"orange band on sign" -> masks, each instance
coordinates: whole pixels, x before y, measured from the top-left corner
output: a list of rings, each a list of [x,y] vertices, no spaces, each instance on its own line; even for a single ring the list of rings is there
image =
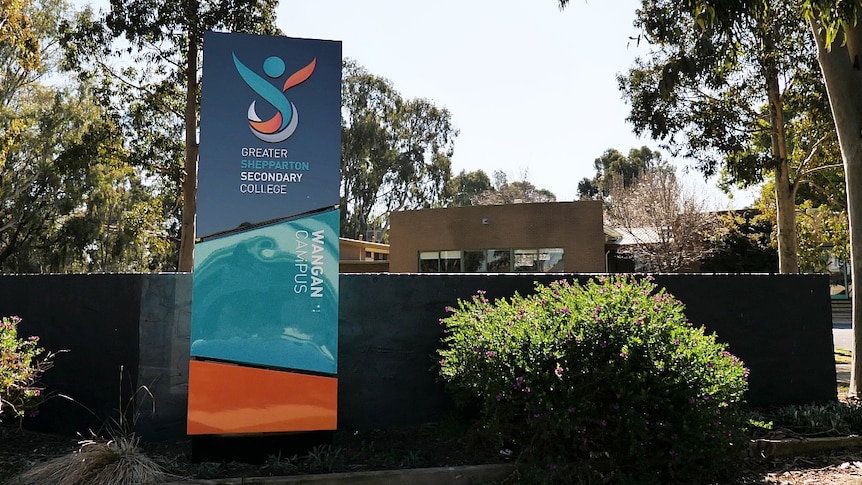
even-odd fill
[[[337,426],[337,378],[306,375],[288,372],[253,368],[227,364],[191,360],[189,373],[188,435],[211,434],[233,434],[335,430]]]

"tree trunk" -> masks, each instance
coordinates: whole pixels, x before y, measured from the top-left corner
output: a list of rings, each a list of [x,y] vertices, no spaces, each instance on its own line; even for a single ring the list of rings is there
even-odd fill
[[[798,267],[795,194],[790,178],[783,101],[780,88],[778,68],[775,62],[775,54],[776,49],[772,40],[773,31],[767,31],[765,35],[764,52],[765,59],[764,63],[769,104],[771,132],[772,154],[774,162],[774,179],[776,203],[777,237],[778,242],[779,272],[783,274],[798,272]]]
[[[797,235],[796,228],[795,196],[789,176],[789,167],[787,157],[778,160],[778,167],[774,170],[775,182],[776,212],[779,265],[779,272],[783,274],[798,273]]]
[[[186,81],[185,134],[185,141],[186,145],[183,186],[183,201],[180,252],[179,257],[178,272],[191,272],[193,268],[193,257],[195,238],[196,199],[197,183],[197,159],[198,155],[197,132],[197,36],[192,27],[189,35],[186,72]]]
[[[840,38],[830,46],[825,45],[825,34],[818,23],[812,19],[812,31],[818,47],[818,58],[824,78],[836,127],[845,173],[849,225],[851,269],[854,281],[848,292],[852,297],[853,342],[850,385],[847,397],[857,398],[862,387],[862,362],[859,352],[862,341],[862,309],[855,297],[855,277],[862,274],[862,220],[862,72],[859,68],[860,62],[858,55],[862,48],[862,14],[854,27],[845,23],[846,44],[842,45]]]

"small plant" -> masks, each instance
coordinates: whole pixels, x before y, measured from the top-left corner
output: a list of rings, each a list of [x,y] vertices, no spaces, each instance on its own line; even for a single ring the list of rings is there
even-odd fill
[[[825,404],[808,404],[783,406],[770,411],[752,412],[751,424],[767,422],[772,426],[754,426],[752,435],[756,438],[771,437],[807,438],[821,436],[843,436],[862,433],[862,405],[855,402],[843,402],[839,401]]]
[[[652,279],[616,276],[592,279],[583,286],[562,281],[546,286],[536,284],[534,295],[490,302],[481,290],[470,301],[460,301],[440,322],[444,327],[443,345],[439,353],[441,375],[460,402],[478,406],[484,430],[503,448],[519,449],[521,457],[550,480],[558,482],[608,480],[615,482],[658,483],[695,481],[723,472],[739,458],[744,440],[742,410],[748,370],[724,346],[685,319],[683,304],[652,283]]]
[[[91,437],[80,441],[78,450],[36,465],[18,476],[11,483],[15,485],[36,485],[48,483],[60,485],[133,485],[164,483],[169,476],[157,462],[145,454],[140,445],[140,440],[134,432],[135,423],[140,414],[138,410],[130,412],[136,401],[139,393],[144,393],[152,400],[153,396],[146,386],[139,386],[124,406],[121,391],[120,396],[120,407],[116,410],[117,416],[112,416],[103,421],[101,429],[96,433],[91,432]],[[76,403],[94,415],[93,411],[67,396],[59,396]],[[123,381],[123,368],[121,365],[119,374],[121,390]],[[155,408],[153,401],[153,413]]]
[[[267,459],[263,466],[264,469],[276,470],[282,472],[294,473],[298,471],[298,467],[296,464],[298,460],[298,456],[295,454],[289,457],[283,457],[280,451],[280,453],[268,455]]]
[[[304,462],[309,469],[316,471],[332,472],[340,467],[343,463],[342,448],[329,445],[314,446],[304,458]]]
[[[39,405],[44,399],[44,388],[38,384],[43,373],[53,367],[54,353],[47,352],[39,346],[39,338],[35,336],[24,339],[18,338],[17,327],[21,320],[18,316],[0,318],[0,423],[20,419],[26,415],[35,413]]]
[[[78,451],[55,458],[33,468],[22,474],[12,483],[16,485],[33,485],[50,483],[60,485],[133,485],[163,483],[167,477],[161,467],[141,452],[137,438],[123,437],[117,440],[104,441],[90,440],[82,441]]]

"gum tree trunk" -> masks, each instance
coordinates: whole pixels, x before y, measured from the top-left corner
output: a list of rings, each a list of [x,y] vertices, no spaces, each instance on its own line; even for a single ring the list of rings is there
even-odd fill
[[[185,135],[186,150],[185,155],[183,187],[183,201],[180,252],[179,256],[178,271],[183,272],[191,272],[193,268],[193,255],[195,239],[196,198],[197,184],[197,160],[198,154],[197,129],[197,39],[193,27],[189,35],[186,72],[186,80]]]
[[[853,279],[849,293],[852,298],[853,343],[850,385],[847,397],[858,398],[862,385],[862,362],[859,352],[862,341],[862,308],[856,298],[854,289],[856,278],[862,274],[862,203],[862,74],[859,55],[862,47],[862,14],[854,27],[849,25],[845,27],[846,43],[842,44],[841,36],[830,46],[826,46],[824,30],[815,20],[811,21],[813,34],[818,46],[818,58],[823,74],[837,131],[845,172],[849,224],[851,268]]]

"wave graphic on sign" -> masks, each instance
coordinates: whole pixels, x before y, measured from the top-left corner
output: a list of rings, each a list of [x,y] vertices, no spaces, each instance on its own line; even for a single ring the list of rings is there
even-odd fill
[[[276,111],[275,115],[268,120],[264,121],[258,116],[256,108],[256,101],[252,102],[248,108],[247,117],[251,131],[260,140],[271,143],[277,143],[285,140],[293,134],[298,125],[298,112],[295,105],[289,100],[285,94],[287,90],[304,82],[313,74],[316,64],[316,57],[307,65],[290,75],[280,89],[269,81],[242,63],[235,54],[232,54],[235,67],[242,78],[251,89],[273,107]],[[280,58],[274,56],[266,59],[263,66],[264,72],[267,76],[274,79],[283,76],[285,69],[284,61]]]

